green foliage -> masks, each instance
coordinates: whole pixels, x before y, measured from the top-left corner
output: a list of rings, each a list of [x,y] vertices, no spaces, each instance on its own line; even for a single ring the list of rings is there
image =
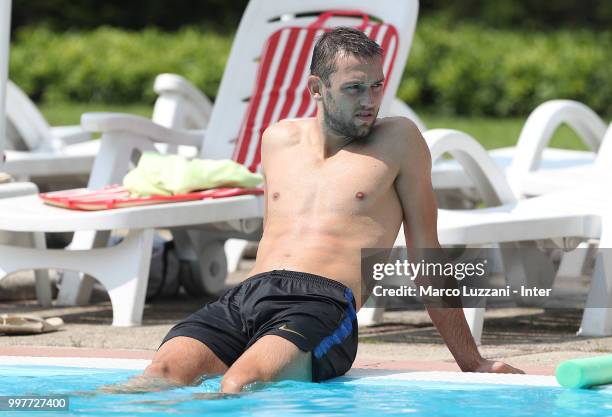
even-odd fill
[[[419,109],[418,114],[422,118],[428,129],[440,128],[455,129],[462,131],[474,137],[487,149],[491,149],[516,145],[518,139],[525,122],[525,116],[515,117],[506,117],[502,118],[498,117],[476,116],[447,116],[436,114],[428,113]],[[583,150],[588,150],[588,148],[576,133],[565,124],[555,131],[548,146],[560,148]]]
[[[608,0],[558,0],[552,1],[532,0],[420,0],[421,16],[429,16],[439,14],[447,15],[451,20],[462,22],[468,20],[479,24],[498,28],[502,27],[507,28],[540,29],[566,27],[601,28],[609,28],[612,24],[612,2]]]
[[[111,26],[135,30],[152,26],[166,30],[175,30],[184,25],[202,25],[207,28],[214,27],[219,30],[236,27],[249,0],[157,0],[135,1],[113,0],[13,0],[13,28],[36,25],[46,25],[56,30],[79,29],[92,29],[101,26]],[[468,20],[492,27],[521,28],[534,29],[567,27],[604,28],[612,26],[612,2],[608,0],[558,0],[552,1],[536,0],[420,0],[420,17],[427,17],[442,14],[446,15],[454,21],[464,21]]]
[[[582,101],[602,115],[612,115],[612,80],[609,69],[612,62],[612,31],[562,30],[551,32],[495,30],[467,23],[450,25],[442,19],[422,19],[419,23],[398,96],[411,105],[441,114],[500,116],[518,115],[523,116],[544,101],[555,98],[566,98]],[[165,72],[179,73],[192,81],[210,97],[215,98],[233,36],[192,28],[184,28],[174,33],[165,33],[155,29],[131,32],[106,27],[87,32],[70,32],[59,34],[43,28],[28,28],[18,31],[11,50],[10,77],[36,100],[49,102],[72,101],[92,103],[152,103],[155,97],[152,87],[155,75]]]
[[[76,101],[106,103],[152,102],[155,97],[152,87],[155,75],[165,72],[179,73],[192,81],[211,97],[215,96],[231,45],[232,37],[209,32],[204,32],[191,28],[185,28],[173,34],[167,34],[155,29],[147,29],[141,32],[130,32],[109,28],[102,28],[89,32],[70,32],[63,34],[56,34],[44,28],[30,28],[19,31],[16,41],[11,50],[10,78],[26,91],[36,101]]]
[[[13,0],[12,26],[14,29],[23,27],[44,25],[58,31],[72,29],[91,29],[103,26],[110,26],[136,30],[152,27],[168,30],[175,30],[185,25],[203,25],[203,27],[224,31],[235,29],[249,0],[152,0],[140,1],[106,0]]]
[[[612,62],[612,32],[594,32],[583,30],[564,30],[545,33],[533,31],[501,31],[470,24],[455,25],[451,28],[441,20],[429,20],[419,23],[398,96],[405,101],[444,114],[505,116],[526,114],[539,104],[547,100],[558,98],[574,99],[585,103],[602,114],[612,115],[612,79],[609,68]]]

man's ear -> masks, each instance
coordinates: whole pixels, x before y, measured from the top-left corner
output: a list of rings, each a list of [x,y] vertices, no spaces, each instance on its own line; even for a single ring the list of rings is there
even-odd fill
[[[322,81],[318,76],[310,75],[307,80],[307,86],[310,93],[312,97],[316,102],[322,100]]]

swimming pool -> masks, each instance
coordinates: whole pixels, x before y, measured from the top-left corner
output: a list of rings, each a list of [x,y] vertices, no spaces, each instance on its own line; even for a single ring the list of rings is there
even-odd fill
[[[496,416],[608,416],[612,414],[612,389],[572,390],[558,387],[552,377],[525,376],[521,375],[505,376],[443,372],[422,372],[386,374],[379,371],[375,376],[345,377],[319,384],[287,381],[268,385],[261,389],[234,396],[215,398],[213,394],[218,391],[220,378],[206,380],[201,385],[158,393],[136,394],[100,394],[95,391],[102,385],[120,382],[139,372],[145,362],[96,361],[104,365],[95,368],[78,366],[80,361],[54,358],[49,361],[63,366],[33,364],[38,357],[0,365],[0,396],[67,395],[69,399],[69,411],[27,413],[0,411],[0,415],[71,416],[237,416],[330,416],[349,415],[353,417],[396,416]],[[126,369],[125,363],[132,364]]]

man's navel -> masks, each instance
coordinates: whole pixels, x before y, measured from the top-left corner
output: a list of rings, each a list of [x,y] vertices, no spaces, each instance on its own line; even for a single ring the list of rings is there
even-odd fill
[[[278,192],[274,192],[272,195],[272,199],[274,200],[278,200],[280,197],[280,193]]]

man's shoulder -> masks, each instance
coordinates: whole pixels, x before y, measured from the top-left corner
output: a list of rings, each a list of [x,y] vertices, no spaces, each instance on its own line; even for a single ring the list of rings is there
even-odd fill
[[[271,125],[265,130],[262,138],[263,142],[266,147],[272,147],[293,145],[299,143],[301,137],[310,119],[288,119],[286,120],[282,120]]]
[[[399,139],[407,139],[416,136],[419,132],[418,128],[414,122],[408,118],[400,116],[394,116],[390,117],[385,117],[378,119],[376,126],[381,133],[392,134]]]
[[[389,117],[380,120],[380,128],[377,140],[381,145],[382,150],[389,160],[399,168],[398,175],[409,178],[413,181],[418,181],[421,179],[430,178],[431,172],[431,156],[428,144],[415,124],[410,119],[403,117]]]
[[[378,138],[377,142],[382,144],[396,155],[404,155],[407,153],[414,155],[419,153],[424,150],[428,150],[427,145],[415,123],[411,120],[405,117],[396,116],[398,117],[390,117],[380,118],[377,122],[377,128],[376,132]]]

